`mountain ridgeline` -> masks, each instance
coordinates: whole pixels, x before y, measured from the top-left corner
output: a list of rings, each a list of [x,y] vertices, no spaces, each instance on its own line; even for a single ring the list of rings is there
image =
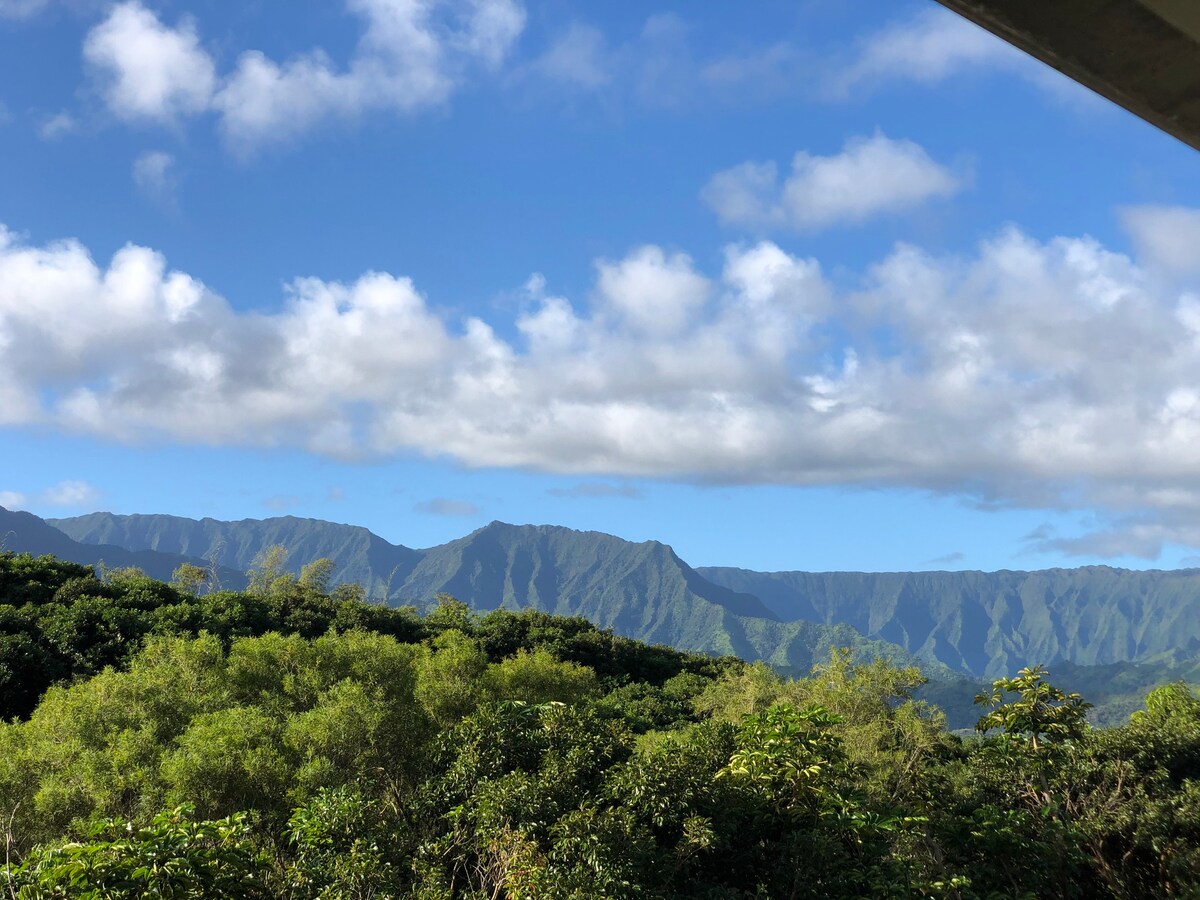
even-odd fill
[[[80,543],[113,544],[164,553],[217,558],[229,566],[248,569],[260,553],[273,545],[286,546],[293,569],[316,558],[330,558],[337,565],[335,581],[357,581],[371,598],[426,608],[438,593],[452,593],[478,610],[531,608],[560,615],[582,616],[623,636],[704,652],[767,660],[777,666],[804,670],[827,655],[829,646],[848,646],[868,656],[883,656],[910,664],[917,661],[900,647],[867,639],[848,626],[801,621],[781,622],[758,598],[711,583],[679,558],[670,547],[655,541],[632,543],[606,534],[546,526],[516,526],[494,522],[463,538],[422,551],[390,544],[363,528],[291,517],[225,522],[158,515],[119,516],[99,513],[50,522]]]
[[[209,560],[183,551],[161,551],[100,540],[80,542],[38,517],[26,512],[10,511],[0,506],[0,550],[19,553],[28,552],[37,555],[50,554],[62,560],[88,565],[103,563],[107,568],[117,569],[131,567],[139,568],[152,578],[169,581],[174,571],[184,563],[209,568]],[[246,584],[245,570],[219,564],[215,573],[221,585],[231,589],[243,589]]]
[[[781,619],[847,624],[868,636],[898,644],[921,659],[935,659],[960,672],[992,678],[1037,661],[1097,665],[1131,661],[1150,662],[1174,655],[1195,656],[1200,649],[1200,570],[1136,571],[1095,566],[1037,571],[872,573],[755,572],[741,569],[708,567],[697,570],[707,579],[728,588],[755,594]]]
[[[1200,656],[1200,570],[1132,571],[1100,567],[1022,572],[764,573],[732,568],[692,568],[661,542],[631,543],[606,534],[548,526],[517,526],[494,522],[458,540],[422,551],[390,543],[361,527],[291,517],[227,522],[160,515],[93,515],[47,521],[75,542],[202,559],[216,557],[227,568],[244,572],[261,552],[275,544],[287,547],[291,568],[327,556],[337,565],[336,580],[359,582],[373,599],[426,608],[437,592],[450,593],[480,610],[530,608],[561,615],[579,615],[625,636],[689,649],[762,660],[781,668],[805,669],[835,644],[905,663],[916,660],[934,677],[992,678],[1035,663],[1067,663],[1085,667],[1138,662],[1161,672]]]

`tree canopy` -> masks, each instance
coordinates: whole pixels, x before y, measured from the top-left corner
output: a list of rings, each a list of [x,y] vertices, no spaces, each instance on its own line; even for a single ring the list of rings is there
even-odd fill
[[[15,897],[523,898],[1191,897],[1200,892],[1200,698],[1182,684],[1158,688],[1126,725],[1095,730],[1085,723],[1086,701],[1058,690],[1040,667],[998,681],[984,697],[979,737],[949,733],[938,710],[914,699],[921,672],[836,650],[806,678],[784,678],[767,667],[640,644],[574,619],[527,611],[478,614],[445,596],[425,615],[373,605],[329,582],[329,567],[312,563],[295,579],[266,558],[248,592],[206,592],[196,572],[165,585],[132,571],[96,573],[47,558],[2,554],[0,560],[0,813],[8,853],[0,887]]]

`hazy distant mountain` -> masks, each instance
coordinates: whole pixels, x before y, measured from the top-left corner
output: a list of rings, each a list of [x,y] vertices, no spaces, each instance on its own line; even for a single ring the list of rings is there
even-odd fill
[[[10,511],[0,506],[0,549],[19,553],[28,552],[37,555],[50,554],[67,561],[90,565],[102,562],[113,568],[136,566],[155,578],[169,582],[173,572],[184,562],[207,566],[206,560],[179,554],[157,552],[152,550],[136,550],[101,542],[78,542],[38,517],[26,512]],[[217,571],[223,587],[237,589],[245,586],[245,578],[242,572],[223,566]]]
[[[384,596],[389,577],[397,586],[423,557],[419,551],[392,544],[362,527],[288,516],[257,520],[223,521],[207,518],[199,520],[169,515],[117,515],[101,511],[80,517],[45,520],[72,538],[86,544],[110,543],[133,550],[154,550],[209,559],[214,553],[221,564],[243,572],[250,569],[259,553],[275,544],[287,547],[289,566],[296,572],[304,564],[320,558],[330,558],[336,563],[335,582],[352,581],[362,584],[372,596]]]
[[[463,538],[422,551],[394,545],[360,527],[290,517],[226,522],[158,516],[95,515],[48,521],[79,542],[205,557],[216,551],[224,564],[244,570],[266,546],[284,544],[293,568],[325,556],[339,564],[337,578],[361,582],[373,597],[422,606],[443,590],[481,609],[531,607],[561,614],[580,615],[630,637],[803,668],[831,644],[851,645],[899,659],[919,659],[928,670],[942,666],[973,678],[1000,676],[1028,664],[1068,661],[1076,666],[1155,661],[1168,652],[1188,659],[1200,656],[1200,570],[1140,572],[1098,567],[1031,572],[763,573],[731,568],[691,568],[667,546],[653,541],[636,544],[605,534],[548,526],[516,526],[495,522]]]
[[[395,604],[427,605],[438,592],[448,592],[479,609],[530,607],[559,614],[580,615],[623,635],[683,648],[729,654],[806,669],[833,645],[858,647],[865,653],[913,661],[905,651],[880,641],[868,641],[847,626],[781,621],[756,597],[713,584],[696,573],[667,546],[657,542],[633,543],[609,535],[550,526],[517,526],[494,522],[463,538],[423,551],[392,545],[363,528],[291,517],[227,522],[154,515],[125,516],[97,513],[86,516],[50,521],[68,535],[86,543],[110,542],[131,548],[178,552],[204,556],[216,551],[225,563],[247,568],[259,552],[275,543],[287,547],[293,570],[316,558],[329,557],[338,564],[337,579],[361,582],[371,595]]]
[[[850,625],[868,637],[894,642],[922,659],[936,659],[958,671],[993,678],[1034,662],[1052,664],[1060,659],[1083,665],[1152,660],[1167,652],[1195,656],[1200,650],[1200,570],[1134,571],[1100,566],[1039,571],[874,573],[757,572],[732,568],[703,567],[697,571],[712,582],[759,597],[779,618]]]

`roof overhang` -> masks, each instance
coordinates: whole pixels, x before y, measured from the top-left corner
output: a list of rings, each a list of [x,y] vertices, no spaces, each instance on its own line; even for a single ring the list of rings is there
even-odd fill
[[[939,0],[939,2],[1184,142],[1200,150],[1200,0]]]

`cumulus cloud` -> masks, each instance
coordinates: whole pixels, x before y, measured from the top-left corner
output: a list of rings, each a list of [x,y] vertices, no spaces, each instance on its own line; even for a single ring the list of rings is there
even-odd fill
[[[941,257],[903,243],[861,273],[851,289],[830,286],[817,261],[793,256],[769,241],[729,246],[718,270],[704,273],[690,257],[649,245],[597,264],[595,288],[582,303],[554,294],[536,277],[512,328],[438,312],[407,277],[371,272],[350,283],[298,278],[278,308],[242,311],[147,247],[127,246],[102,265],[72,240],[36,247],[0,230],[0,424],[49,427],[131,441],[160,440],[195,444],[296,446],[342,459],[413,451],[478,467],[515,467],[587,477],[665,477],[703,482],[907,487],[966,496],[983,505],[1101,510],[1090,553],[1117,546],[1151,555],[1166,542],[1200,543],[1200,292],[1155,276],[1144,263],[1082,236],[1038,240],[1010,227],[963,256]]]
[[[787,227],[801,231],[815,231],[832,226],[859,223],[880,215],[900,213],[935,198],[949,197],[961,189],[964,178],[932,159],[922,147],[910,141],[891,139],[879,132],[869,138],[850,139],[839,154],[817,157],[801,150],[793,157],[791,173],[780,183],[775,162],[747,162],[712,176],[701,195],[725,223],[758,228]]]
[[[471,65],[494,71],[500,66],[525,25],[524,7],[516,0],[432,0],[402,4],[389,0],[348,0],[348,9],[364,20],[364,33],[348,65],[340,68],[321,48],[278,64],[257,50],[245,53],[213,101],[221,116],[221,128],[234,147],[249,150],[294,136],[329,118],[353,119],[375,111],[411,112],[445,102]]]
[[[468,501],[443,498],[435,498],[414,505],[414,511],[432,515],[462,517],[478,515],[482,511],[478,506]]]
[[[137,0],[124,0],[86,36],[83,56],[95,73],[107,105],[121,119],[170,123],[211,110],[219,116],[220,128],[233,148],[244,153],[297,136],[328,119],[354,119],[376,111],[412,112],[444,102],[473,66],[493,71],[501,65],[523,28],[526,14],[519,0],[347,0],[347,9],[363,21],[363,33],[349,61],[341,66],[320,47],[280,62],[255,49],[242,53],[232,72],[220,77],[213,56],[202,46],[194,22],[186,19],[172,27]]]
[[[637,332],[667,336],[677,333],[688,323],[694,320],[696,311],[704,305],[709,293],[708,280],[694,270],[691,259],[683,254],[666,255],[661,248],[646,245],[619,262],[602,262],[598,264],[598,294],[601,305],[625,325]]]
[[[96,488],[86,482],[79,480],[65,480],[43,492],[38,498],[42,504],[65,507],[82,507],[98,502],[102,495]]]
[[[1144,205],[1124,208],[1121,212],[1122,223],[1132,239],[1141,257],[1171,274],[1186,275],[1200,272],[1200,210],[1177,206]]]
[[[83,50],[84,59],[96,72],[106,104],[121,119],[173,123],[182,117],[204,111],[211,103],[216,84],[214,61],[201,46],[193,23],[186,19],[175,28],[167,26],[137,0],[127,0],[113,7],[107,18],[90,31],[85,40]]]
[[[77,480],[65,480],[32,496],[22,492],[9,490],[0,491],[0,506],[9,509],[26,509],[32,507],[52,506],[61,507],[83,507],[98,502],[102,496],[101,492],[85,481]]]
[[[6,490],[0,492],[0,506],[10,510],[21,509],[25,507],[27,500],[26,496],[19,492]]]

